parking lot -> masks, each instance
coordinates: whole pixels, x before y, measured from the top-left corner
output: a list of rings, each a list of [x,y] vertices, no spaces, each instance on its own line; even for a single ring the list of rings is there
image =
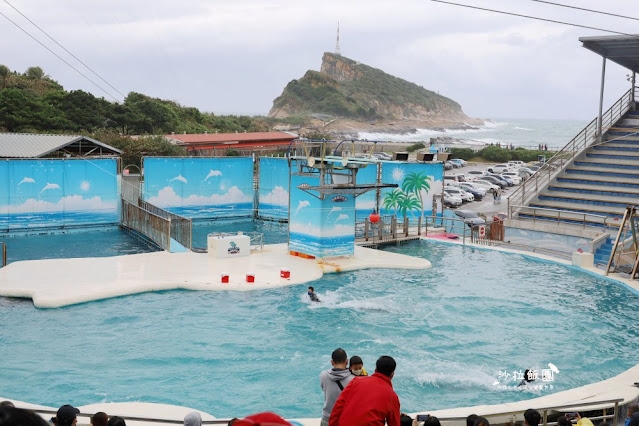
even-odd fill
[[[470,210],[485,215],[486,219],[491,220],[494,214],[499,213],[507,213],[507,197],[519,186],[514,186],[503,189],[501,195],[501,201],[496,203],[493,198],[493,193],[487,193],[481,201],[464,202],[463,205],[452,209],[453,210],[461,209],[466,210]],[[460,168],[455,168],[451,170],[445,170],[444,176],[448,176],[466,174],[471,171],[484,171],[495,163],[469,163],[465,166]]]

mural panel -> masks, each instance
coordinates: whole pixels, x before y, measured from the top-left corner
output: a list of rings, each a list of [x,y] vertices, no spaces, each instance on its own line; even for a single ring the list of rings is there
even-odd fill
[[[373,191],[370,191],[361,195],[356,198],[356,220],[361,221],[365,220],[373,210],[377,210],[377,190]],[[377,183],[377,168],[382,166],[379,164],[371,164],[357,171],[356,184],[373,184]]]
[[[285,158],[265,158],[259,158],[259,195],[258,214],[262,218],[288,221],[289,195],[289,171],[288,160]]]
[[[27,228],[46,228],[109,224],[119,223],[119,197],[116,159],[73,160],[69,159],[40,159],[38,160],[10,160],[0,162],[0,176],[2,184],[0,186],[0,229],[5,231]]]
[[[199,157],[183,158],[170,158],[150,157],[144,159],[144,185],[143,196],[146,201],[177,214],[196,219],[231,217],[250,217],[253,213],[253,158],[203,158]]]

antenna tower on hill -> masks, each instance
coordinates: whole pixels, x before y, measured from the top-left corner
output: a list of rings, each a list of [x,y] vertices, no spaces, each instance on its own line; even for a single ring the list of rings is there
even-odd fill
[[[340,43],[339,30],[339,22],[338,20],[337,34],[337,38],[335,50],[335,54],[341,56],[341,51],[339,41]]]

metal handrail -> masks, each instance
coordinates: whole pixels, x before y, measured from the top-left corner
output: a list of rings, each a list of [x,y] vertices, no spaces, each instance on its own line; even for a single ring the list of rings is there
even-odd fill
[[[168,211],[152,204],[138,197],[138,206],[157,215],[169,220],[171,229],[171,234],[170,236],[184,247],[190,250],[192,249],[192,221],[191,219]]]
[[[2,263],[1,267],[3,267],[7,265],[7,247],[5,242],[1,242],[0,240],[0,244],[2,245]]]
[[[552,208],[534,207],[519,205],[513,205],[508,207],[509,218],[513,218],[516,209],[518,214],[531,214],[525,211],[532,211],[533,218],[533,222],[536,221],[537,215],[537,211],[553,213],[558,213],[556,218],[558,225],[561,218],[561,214],[568,214],[582,216],[582,226],[601,228],[596,225],[586,225],[586,217],[590,217],[602,220],[602,225],[605,227],[609,227],[608,221],[612,219],[609,216],[593,214],[594,213],[586,213],[577,211],[553,209]],[[577,221],[577,219],[573,218],[564,217],[564,219],[568,219],[573,221]],[[550,219],[555,219],[554,217],[550,217]],[[565,223],[561,224],[565,226]]]
[[[542,416],[543,424],[544,426],[556,424],[547,422],[548,412],[556,411],[557,412],[567,411],[577,407],[584,407],[604,405],[614,406],[614,413],[610,415],[603,414],[602,418],[616,418],[618,414],[619,403],[624,401],[623,397],[617,399],[583,402],[576,402],[571,404],[567,404],[555,406],[536,408],[538,411],[543,412]],[[501,416],[522,415],[527,410],[519,410],[515,411],[511,411],[483,414],[484,417],[494,417]],[[461,421],[467,418],[464,416],[457,416],[439,417],[437,417],[441,422],[446,421]],[[476,413],[482,415],[481,410]],[[604,412],[607,408],[603,408]]]
[[[123,227],[131,229],[145,236],[162,248],[163,250],[170,251],[171,227],[171,220],[144,209],[138,205],[130,203],[122,198],[122,215],[121,224]]]
[[[511,205],[522,206],[528,203],[558,175],[579,155],[595,142],[601,136],[598,132],[598,120],[596,117],[570,141],[554,155],[536,172],[511,193],[508,198],[508,211],[510,220],[518,212],[510,209]],[[606,131],[630,109],[635,97],[635,92],[639,92],[637,87],[633,87],[620,97],[602,116],[602,133]]]

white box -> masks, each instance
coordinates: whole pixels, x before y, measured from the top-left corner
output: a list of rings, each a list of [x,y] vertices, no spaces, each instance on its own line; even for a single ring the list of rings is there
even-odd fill
[[[216,258],[230,258],[250,255],[250,237],[245,235],[226,235],[222,236],[214,234],[209,234],[207,237],[207,246],[209,255],[213,256]]]
[[[594,254],[587,252],[573,252],[572,257],[572,264],[579,267],[584,268],[594,268]]]

